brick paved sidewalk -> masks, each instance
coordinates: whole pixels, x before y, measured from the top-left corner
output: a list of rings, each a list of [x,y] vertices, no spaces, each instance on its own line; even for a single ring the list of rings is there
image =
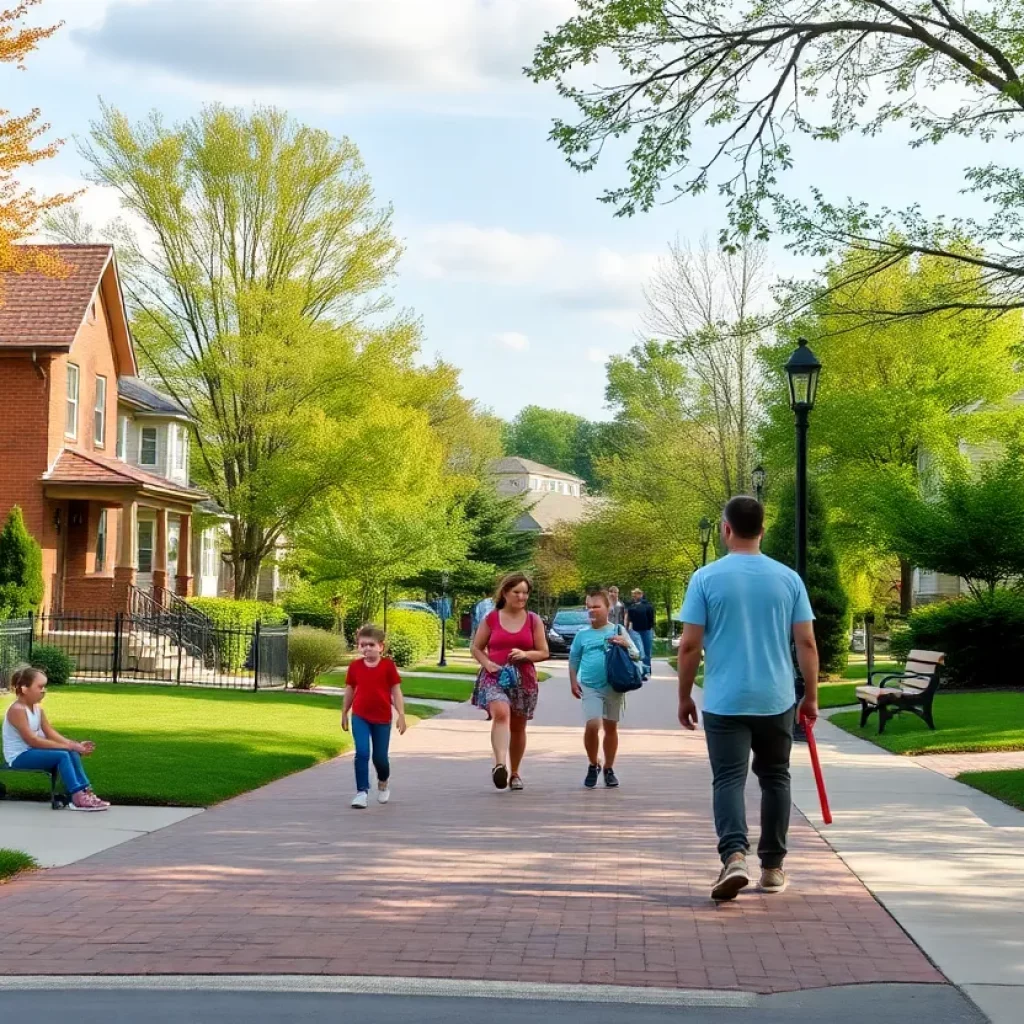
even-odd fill
[[[394,795],[390,806],[351,811],[352,771],[348,758],[291,777],[186,821],[69,867],[24,877],[0,888],[0,912],[7,948],[20,950],[6,968],[14,973],[327,973],[781,991],[860,982],[942,982],[943,978],[802,817],[793,817],[790,891],[770,898],[749,890],[734,904],[714,906],[707,895],[717,868],[710,815],[709,778],[702,738],[674,728],[674,687],[657,681],[629,699],[619,764],[622,789],[584,791],[579,712],[561,675],[544,684],[524,772],[526,791],[498,793],[490,786],[487,730],[478,713],[466,707],[421,725],[394,741]]]

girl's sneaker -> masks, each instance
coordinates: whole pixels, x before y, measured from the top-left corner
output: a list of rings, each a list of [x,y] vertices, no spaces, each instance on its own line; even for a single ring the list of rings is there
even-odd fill
[[[390,787],[385,783],[383,787],[379,786],[377,795],[378,803],[383,805],[388,803],[390,798]]]
[[[368,802],[368,794],[364,791],[359,791],[351,802],[351,808],[362,809],[367,808]]]
[[[86,792],[104,808],[102,809],[108,809],[111,805],[111,803],[100,798],[90,789]]]
[[[99,800],[93,795],[85,791],[79,791],[72,796],[69,806],[71,810],[90,812],[104,811],[108,809],[109,805]]]

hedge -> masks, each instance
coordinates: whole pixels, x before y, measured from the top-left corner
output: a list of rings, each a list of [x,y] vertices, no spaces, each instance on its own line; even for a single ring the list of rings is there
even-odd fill
[[[28,660],[29,664],[45,673],[49,684],[62,685],[69,683],[76,669],[76,662],[65,650],[58,646],[47,644],[38,644],[34,646]]]
[[[336,631],[338,626],[337,617],[329,602],[314,595],[309,594],[287,595],[281,602],[281,606],[288,615],[293,626],[303,625],[329,631]]]
[[[340,634],[306,626],[297,626],[290,629],[288,646],[289,664],[289,677],[292,684],[296,689],[310,689],[320,674],[338,666],[345,653],[344,639]]]
[[[266,602],[225,598],[191,598],[188,603],[195,609],[208,617],[218,629],[232,632],[222,633],[219,638],[219,667],[221,671],[237,672],[245,666],[250,654],[251,640],[250,634],[257,622],[266,625],[279,625],[288,622],[288,616],[281,608]]]
[[[392,608],[388,613],[387,648],[388,654],[400,668],[417,664],[429,658],[439,650],[440,642],[440,620],[435,616],[427,612]]]
[[[1018,591],[999,590],[982,598],[967,597],[926,606],[913,612],[907,621],[907,637],[900,637],[899,648],[942,651],[946,656],[945,684],[961,688],[1008,687],[1021,688],[1021,666],[1024,661],[1024,594]]]

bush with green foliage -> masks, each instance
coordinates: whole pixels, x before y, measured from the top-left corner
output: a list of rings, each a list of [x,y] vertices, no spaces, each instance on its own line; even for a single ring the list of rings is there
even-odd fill
[[[996,687],[1021,689],[1021,666],[1024,661],[1024,593],[1003,589],[980,598],[965,598],[933,604],[916,610],[908,619],[907,630],[910,640],[909,648],[939,651],[946,655],[944,685],[966,688]]]
[[[281,606],[290,619],[293,626],[308,626],[327,631],[336,631],[338,627],[337,615],[327,599],[314,594],[300,593],[286,595],[281,602]]]
[[[245,666],[251,652],[252,644],[251,634],[257,622],[266,625],[281,625],[288,621],[287,613],[282,609],[270,603],[251,600],[237,600],[229,598],[191,598],[188,603],[195,609],[208,617],[217,629],[218,657],[218,667],[221,671],[237,672]]]
[[[440,624],[437,617],[426,612],[403,609],[388,609],[387,648],[388,654],[400,668],[417,664],[429,658],[439,650],[440,640]]]
[[[849,649],[850,615],[848,598],[841,581],[839,562],[831,542],[825,506],[819,489],[813,481],[808,482],[808,532],[807,589],[815,616],[814,627],[822,673],[841,674],[847,665]],[[790,480],[780,490],[778,515],[764,538],[763,550],[769,556],[795,569],[795,480]]]
[[[43,599],[44,585],[42,570],[42,555],[40,546],[27,530],[20,506],[14,505],[0,534],[0,617],[23,618],[38,611]]]
[[[29,664],[45,673],[50,685],[63,685],[69,683],[76,669],[76,662],[65,650],[57,646],[48,644],[39,644],[34,647],[28,660]]]
[[[902,664],[906,663],[910,650],[914,648],[913,636],[906,624],[900,623],[890,629],[889,638],[889,658]]]
[[[289,669],[289,679],[295,689],[311,689],[319,675],[338,666],[347,649],[341,634],[306,626],[296,626],[290,630],[288,647]]]

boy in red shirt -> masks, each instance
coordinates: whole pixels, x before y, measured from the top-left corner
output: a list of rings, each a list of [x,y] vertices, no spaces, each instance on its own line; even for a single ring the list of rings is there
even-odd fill
[[[400,677],[394,661],[383,657],[385,633],[377,627],[366,624],[357,633],[357,643],[362,658],[350,664],[347,671],[341,724],[344,731],[349,731],[351,714],[351,729],[355,745],[355,769],[357,792],[350,806],[361,809],[367,808],[369,788],[369,763],[371,755],[378,780],[378,802],[385,805],[390,797],[389,781],[390,769],[388,757],[393,705],[397,712],[397,725],[400,735],[407,731]]]

